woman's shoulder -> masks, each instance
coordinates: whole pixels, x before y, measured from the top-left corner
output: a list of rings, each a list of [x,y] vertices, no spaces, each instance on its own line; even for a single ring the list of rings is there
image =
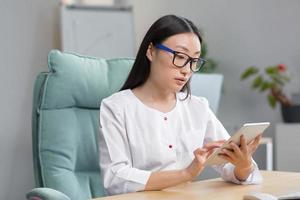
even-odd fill
[[[114,93],[111,95],[103,99],[101,103],[102,104],[113,106],[117,106],[119,107],[123,105],[126,105],[126,101],[127,102],[130,100],[131,96],[131,92],[128,88],[127,90],[124,90]]]
[[[186,93],[181,92],[179,93],[178,94],[179,99],[184,99],[185,99],[185,100],[183,101],[182,102],[186,104],[193,105],[191,106],[196,105],[201,105],[205,107],[208,107],[209,106],[209,102],[208,101],[205,97],[192,95],[192,94],[187,97],[186,100],[185,98],[186,97]]]

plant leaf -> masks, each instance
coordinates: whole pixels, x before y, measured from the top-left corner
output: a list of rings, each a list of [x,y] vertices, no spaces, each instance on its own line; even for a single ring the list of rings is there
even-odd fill
[[[272,75],[278,73],[278,69],[277,66],[272,66],[265,68],[266,75],[267,74]]]
[[[202,58],[206,58],[207,54],[207,44],[204,42],[202,42],[201,47],[201,56]]]
[[[241,79],[243,80],[247,78],[252,75],[256,74],[259,70],[254,66],[251,66],[245,70],[241,75]]]
[[[205,60],[207,60],[207,61],[203,67],[202,66],[201,70],[197,71],[196,73],[211,73],[216,70],[217,66],[217,63],[213,60],[209,58]]]
[[[274,83],[278,84],[282,86],[284,86],[285,81],[283,80],[282,79],[278,74],[274,74],[270,75],[270,76]]]
[[[272,86],[273,85],[269,82],[266,81],[262,82],[262,83],[260,87],[260,90],[261,92],[266,91],[266,90],[271,88]]]
[[[262,76],[260,75],[258,76],[253,80],[252,85],[253,90],[254,89],[260,87],[263,82]]]
[[[270,94],[268,96],[268,102],[271,108],[274,109],[276,106],[277,102],[274,96]]]

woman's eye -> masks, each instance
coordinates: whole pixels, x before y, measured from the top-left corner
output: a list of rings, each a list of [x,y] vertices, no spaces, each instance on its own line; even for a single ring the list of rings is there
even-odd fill
[[[185,56],[181,55],[177,55],[177,58],[180,59],[185,59]]]

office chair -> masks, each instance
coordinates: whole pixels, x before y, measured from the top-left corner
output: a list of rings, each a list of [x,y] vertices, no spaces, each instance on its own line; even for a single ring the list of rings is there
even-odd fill
[[[33,99],[32,124],[32,138],[34,171],[36,186],[37,187],[27,193],[27,199],[34,200],[51,200],[55,199],[64,200],[75,200],[90,199],[98,197],[105,196],[104,189],[102,184],[99,164],[98,147],[99,108],[102,99],[119,90],[127,77],[134,60],[129,58],[110,59],[109,60],[78,55],[73,53],[63,53],[57,50],[53,50],[49,53],[48,60],[48,65],[49,71],[40,73],[37,77],[34,88]],[[201,88],[204,83],[197,82]],[[209,96],[209,100],[216,97]]]

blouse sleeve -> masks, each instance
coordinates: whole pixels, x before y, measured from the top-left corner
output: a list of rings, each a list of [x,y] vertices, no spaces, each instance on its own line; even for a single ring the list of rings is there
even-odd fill
[[[240,181],[236,178],[234,174],[234,170],[235,166],[233,164],[229,163],[224,164],[220,165],[216,165],[212,166],[221,176],[224,180],[238,184],[258,184],[262,182],[262,177],[260,173],[257,165],[253,159],[252,158],[252,162],[254,166],[254,169],[247,179],[244,181]],[[208,119],[204,143],[210,142],[223,139],[227,140],[231,137],[230,136],[219,120],[218,120],[213,112],[208,108]],[[208,103],[206,99],[207,104],[208,106]]]
[[[120,108],[111,101],[103,100],[101,104],[100,111],[99,143],[99,159],[100,163],[101,173],[103,184],[106,191],[109,195],[133,192],[144,190],[146,184],[150,176],[151,172],[149,171],[141,170],[133,167],[132,164],[131,154],[126,132],[124,123],[125,124]]]

